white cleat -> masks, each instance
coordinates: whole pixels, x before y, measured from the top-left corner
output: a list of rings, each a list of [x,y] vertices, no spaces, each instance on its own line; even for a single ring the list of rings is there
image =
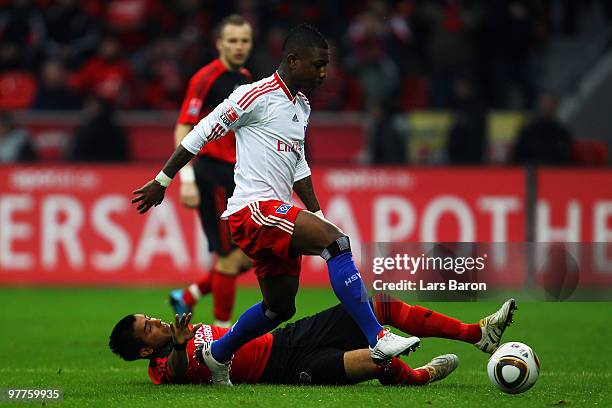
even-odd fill
[[[370,353],[372,360],[376,363],[381,363],[387,361],[396,356],[401,355],[407,355],[411,352],[414,352],[420,345],[420,339],[417,337],[410,337],[408,338],[391,333],[389,329],[383,329],[378,335],[378,340],[374,348],[370,348]]]
[[[423,369],[429,371],[429,383],[439,381],[445,378],[449,375],[458,367],[459,363],[459,359],[457,355],[453,354],[444,354],[436,357],[424,366],[416,368],[415,370]]]
[[[511,298],[504,303],[498,311],[480,320],[480,325],[482,333],[481,340],[474,345],[485,353],[491,354],[499,345],[504,332],[512,321],[514,311],[517,309],[515,300]]]
[[[212,356],[211,349],[212,341],[207,341],[196,348],[195,355],[196,359],[201,363],[204,363],[210,371],[212,384],[217,385],[233,386],[229,374],[231,366],[231,360],[224,364],[219,362]]]

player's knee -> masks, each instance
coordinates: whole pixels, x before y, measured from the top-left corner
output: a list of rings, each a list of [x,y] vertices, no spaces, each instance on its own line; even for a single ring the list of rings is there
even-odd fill
[[[279,324],[288,320],[292,318],[296,314],[296,309],[294,304],[284,305],[273,305],[269,307],[264,303],[262,303],[264,310],[265,315],[271,320]]]
[[[329,245],[322,251],[321,256],[327,261],[337,256],[347,252],[351,252],[351,249],[349,237],[345,235],[341,235]]]
[[[344,236],[344,234],[338,227],[331,223],[325,222],[324,231],[323,235],[324,247],[326,248],[340,238]]]

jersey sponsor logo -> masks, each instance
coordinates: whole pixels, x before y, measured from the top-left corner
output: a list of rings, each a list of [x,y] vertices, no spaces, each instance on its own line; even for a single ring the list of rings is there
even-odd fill
[[[201,344],[205,342],[213,341],[213,334],[212,329],[210,325],[202,325],[196,332],[194,338],[194,344],[196,347]]]
[[[291,204],[283,204],[278,207],[278,209],[274,212],[278,214],[282,214],[286,215],[289,210],[292,206]]]
[[[302,145],[298,142],[293,142],[295,143],[289,144],[285,143],[279,140],[278,142],[277,140],[277,151],[280,152],[292,152],[296,154],[299,160],[301,157],[302,149]]]
[[[198,98],[191,98],[188,105],[188,109],[187,110],[189,115],[198,115],[200,112],[202,105],[202,100]]]
[[[238,114],[232,109],[234,108],[230,108],[220,115],[220,118],[227,127],[230,127],[238,118]]]

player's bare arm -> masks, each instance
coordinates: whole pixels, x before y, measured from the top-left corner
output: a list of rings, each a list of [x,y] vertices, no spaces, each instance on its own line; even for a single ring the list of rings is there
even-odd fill
[[[159,205],[163,200],[167,184],[164,186],[158,180],[159,175],[156,179],[150,181],[142,187],[132,192],[137,196],[131,200],[132,204],[139,203],[137,209],[140,214],[144,214],[153,206]],[[192,159],[195,155],[187,150],[181,145],[179,145],[164,167],[162,171],[168,179],[167,183],[177,174],[180,169]]]
[[[168,368],[174,383],[180,383],[184,382],[188,366],[188,360],[186,350],[187,342],[195,336],[195,332],[200,328],[201,324],[197,324],[190,330],[189,325],[192,315],[191,313],[187,314],[183,313],[180,319],[178,314],[175,315],[175,322],[170,326],[172,334],[173,349],[168,358]]]
[[[181,171],[180,196],[180,200],[183,205],[189,208],[197,208],[200,203],[200,195],[195,180],[195,176],[193,172],[193,168],[188,163]],[[175,141],[175,147],[180,146],[182,141],[185,137],[194,127],[192,124],[178,123],[175,127],[174,135]]]
[[[320,210],[320,205],[317,199],[312,182],[310,175],[306,177],[297,181],[293,184],[293,189],[305,206],[308,211],[315,213]]]

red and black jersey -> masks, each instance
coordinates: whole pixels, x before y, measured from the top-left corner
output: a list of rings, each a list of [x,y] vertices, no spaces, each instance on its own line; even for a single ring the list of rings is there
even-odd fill
[[[177,124],[186,124],[195,125],[204,117],[241,85],[251,82],[252,76],[245,68],[241,68],[237,71],[230,71],[219,59],[215,60],[200,69],[190,80],[186,95],[182,104]],[[223,138],[213,143],[206,144],[198,154],[234,164],[236,160],[235,145],[235,135],[231,132]]]
[[[273,338],[272,334],[268,333],[247,343],[236,352],[232,361],[230,376],[233,383],[256,383],[265,369],[272,348]],[[199,363],[195,357],[195,350],[198,345],[208,341],[216,340],[223,336],[230,329],[207,325],[203,325],[196,332],[195,337],[188,342],[186,350],[188,359],[187,377],[187,383],[198,384],[210,382],[211,377],[210,372],[204,363]],[[148,373],[154,384],[172,383],[167,363],[169,355],[172,349],[168,347],[165,351],[150,359]]]

